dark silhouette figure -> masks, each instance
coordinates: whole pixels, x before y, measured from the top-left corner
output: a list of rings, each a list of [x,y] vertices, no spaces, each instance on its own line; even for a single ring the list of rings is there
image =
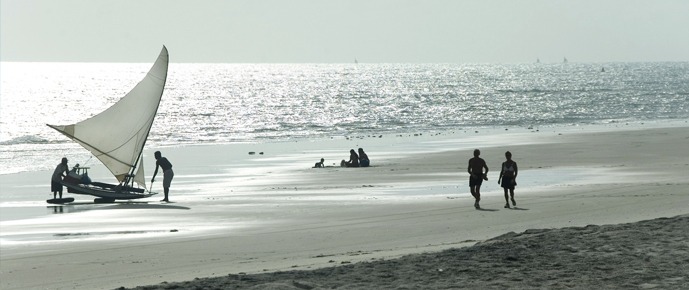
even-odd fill
[[[68,162],[67,158],[63,157],[60,164],[57,165],[52,175],[51,180],[51,190],[54,196],[54,199],[57,198],[57,194],[59,193],[59,198],[62,199],[63,190],[63,186],[61,182],[69,173]]]
[[[171,183],[174,176],[174,173],[172,169],[172,165],[167,158],[163,157],[162,156],[160,151],[156,151],[154,154],[156,159],[156,167],[152,177],[151,182],[153,183],[158,172],[159,167],[162,169],[164,178],[163,181],[164,194],[165,196],[162,201],[169,202],[168,196]]]
[[[348,161],[342,160],[341,165],[341,166],[346,167],[359,167],[359,157],[354,149],[351,149],[350,152],[350,158]]]
[[[469,160],[467,170],[470,175],[470,179],[469,183],[471,194],[475,198],[475,202],[474,206],[476,209],[480,209],[480,189],[483,180],[488,180],[487,174],[489,169],[486,164],[485,160],[479,157],[480,153],[480,150],[476,149],[473,151],[474,157]],[[483,170],[485,167],[485,173]]]
[[[516,202],[514,198],[514,191],[516,184],[516,178],[518,174],[518,170],[517,163],[511,159],[512,157],[512,153],[508,151],[505,153],[506,161],[502,163],[502,168],[499,177],[498,182],[504,190],[504,196],[506,201],[505,208],[510,208],[508,197],[508,189],[509,191],[509,198],[511,199],[512,205],[516,207]]]
[[[358,151],[359,161],[360,167],[368,167],[370,166],[370,162],[369,158],[365,152],[364,152],[363,148],[359,148]]]

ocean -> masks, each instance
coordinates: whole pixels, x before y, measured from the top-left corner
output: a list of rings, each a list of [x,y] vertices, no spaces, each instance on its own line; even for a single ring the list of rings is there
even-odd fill
[[[667,62],[662,63],[464,64],[193,64],[171,63],[164,95],[146,147],[265,142],[349,136],[384,135],[422,132],[428,133],[479,128],[538,127],[636,122],[662,122],[668,120],[685,120],[689,118],[689,62]],[[70,156],[72,160],[88,160],[89,153],[44,124],[62,125],[74,123],[95,115],[121,98],[145,75],[153,63],[16,63],[2,62],[0,76],[0,174],[46,170],[52,170],[62,156]]]

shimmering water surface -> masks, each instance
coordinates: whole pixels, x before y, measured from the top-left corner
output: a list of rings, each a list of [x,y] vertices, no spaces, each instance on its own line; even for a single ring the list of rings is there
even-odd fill
[[[689,63],[530,64],[498,65],[430,64],[185,64],[171,63],[163,99],[149,139],[148,146],[172,146],[190,144],[249,142],[290,139],[438,131],[485,127],[519,127],[677,119],[689,118]],[[142,78],[152,64],[72,63],[1,63],[0,125],[0,174],[24,171],[52,169],[59,155],[74,151],[78,146],[45,125],[74,123],[99,113],[122,97]]]

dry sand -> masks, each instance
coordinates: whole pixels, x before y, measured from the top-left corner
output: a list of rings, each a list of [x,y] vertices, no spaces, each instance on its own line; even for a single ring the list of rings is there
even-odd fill
[[[409,255],[397,259],[366,262],[307,271],[286,271],[249,275],[232,274],[222,277],[198,279],[186,282],[136,287],[135,289],[460,289],[627,289],[689,289],[689,215],[615,225],[571,227],[561,229],[529,230],[519,233],[512,232],[481,242],[469,247],[445,250],[441,252]]]
[[[293,156],[266,156],[256,161],[266,166],[232,167],[232,160],[224,160],[219,147],[191,147],[165,151],[177,169],[173,191],[174,204],[145,203],[66,207],[69,213],[32,221],[3,221],[0,267],[0,289],[108,289],[158,284],[150,288],[221,288],[290,289],[333,288],[343,289],[428,288],[639,288],[643,287],[686,288],[688,188],[689,156],[686,152],[689,141],[689,127],[589,132],[534,132],[502,134],[497,138],[484,137],[427,139],[436,149],[408,144],[401,138],[385,138],[374,146],[366,140],[341,141],[335,150],[332,144],[316,150],[298,149]],[[476,211],[468,191],[466,165],[474,147],[479,147],[491,170],[482,190],[484,210]],[[501,190],[495,182],[505,150],[511,150],[520,167],[517,192],[518,209],[505,209]],[[374,167],[355,169],[335,167],[316,169],[308,168],[323,155],[329,161],[344,158],[348,149],[363,146],[374,161]],[[294,144],[295,148],[305,148],[307,144]]]

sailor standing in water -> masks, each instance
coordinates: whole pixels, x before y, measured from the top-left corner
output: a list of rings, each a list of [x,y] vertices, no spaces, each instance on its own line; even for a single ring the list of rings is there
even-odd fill
[[[164,177],[163,182],[164,193],[165,197],[162,201],[169,202],[168,196],[171,183],[174,176],[174,173],[172,169],[172,165],[167,158],[163,157],[162,156],[160,151],[156,151],[154,154],[156,159],[156,167],[151,180],[151,184],[155,181],[155,177],[157,174],[159,167],[162,168]]]

